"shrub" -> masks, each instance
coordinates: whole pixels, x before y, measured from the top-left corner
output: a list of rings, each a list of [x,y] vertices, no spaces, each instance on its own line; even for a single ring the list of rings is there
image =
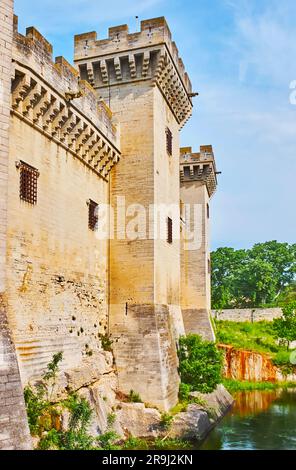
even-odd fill
[[[109,413],[107,417],[107,422],[108,428],[112,427],[114,424],[116,420],[116,414],[114,413]]]
[[[105,450],[119,450],[120,448],[121,447],[116,445],[116,441],[118,441],[119,437],[114,431],[107,431],[107,432],[101,435],[97,438],[97,441],[99,445],[99,448]]]
[[[132,390],[131,390],[128,396],[128,402],[141,403],[142,403],[142,401],[139,394],[135,392]]]
[[[131,436],[124,442],[123,447],[124,450],[148,450],[148,445],[146,441],[142,439],[136,438]]]
[[[185,337],[181,337],[179,344],[179,370],[182,382],[190,386],[191,390],[198,391],[202,393],[207,393],[212,392],[221,381],[222,365],[222,353],[218,350],[213,342],[205,341],[199,336],[194,334],[192,334]]]
[[[291,342],[296,340],[296,301],[290,303],[283,307],[283,317],[279,318],[273,320],[273,327],[276,335],[286,346],[288,351]]]
[[[161,415],[160,426],[165,430],[169,430],[172,424],[173,418],[173,416],[171,414],[164,412]]]
[[[111,340],[110,336],[106,334],[107,335],[101,335],[100,333],[99,337],[100,337],[102,347],[104,351],[107,351],[112,352],[112,345],[113,341]]]
[[[191,386],[188,384],[181,382],[179,388],[179,397],[180,401],[187,401],[189,400],[189,396],[191,391]]]

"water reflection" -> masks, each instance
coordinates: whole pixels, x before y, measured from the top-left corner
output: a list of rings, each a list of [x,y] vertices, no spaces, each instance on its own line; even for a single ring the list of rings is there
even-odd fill
[[[283,391],[277,390],[275,391],[262,391],[240,392],[235,395],[236,402],[234,407],[218,426],[214,429],[200,448],[206,450],[220,449],[223,450],[237,450],[241,449],[248,450],[281,449],[296,449],[296,434],[295,430],[296,418],[296,390],[287,390]]]

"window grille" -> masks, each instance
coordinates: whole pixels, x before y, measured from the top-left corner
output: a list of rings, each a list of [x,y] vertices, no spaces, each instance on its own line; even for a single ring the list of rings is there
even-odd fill
[[[23,162],[19,162],[17,166],[20,170],[20,199],[33,205],[37,204],[37,182],[39,175],[39,171],[35,168],[28,164]]]
[[[95,231],[97,230],[98,218],[98,204],[95,202],[91,200],[89,200],[88,203],[89,212],[88,225],[90,230]]]

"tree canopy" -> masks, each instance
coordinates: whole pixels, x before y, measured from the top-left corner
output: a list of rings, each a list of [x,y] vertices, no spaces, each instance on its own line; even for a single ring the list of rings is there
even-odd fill
[[[219,248],[211,254],[212,270],[212,308],[218,309],[229,308],[260,307],[267,304],[271,306],[274,305],[284,304],[286,299],[293,299],[295,295],[296,263],[296,244],[280,243],[276,241],[267,241],[269,242],[255,244],[251,249],[245,250],[242,249],[238,250],[226,247]]]

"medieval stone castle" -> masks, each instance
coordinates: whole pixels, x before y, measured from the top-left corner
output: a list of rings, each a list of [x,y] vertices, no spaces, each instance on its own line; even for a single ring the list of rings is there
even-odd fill
[[[18,32],[17,17],[13,15],[13,0],[1,0],[0,9],[0,436],[0,449],[23,449],[31,447],[23,398],[23,386],[39,377],[55,352],[63,351],[61,389],[80,389],[92,400],[97,412],[97,422],[102,428],[117,389],[124,393],[134,390],[147,402],[166,411],[177,402],[179,381],[177,351],[178,337],[189,332],[198,333],[209,339],[214,339],[209,317],[210,305],[209,204],[217,184],[214,154],[211,146],[202,146],[199,153],[193,153],[190,147],[179,149],[179,132],[191,115],[193,95],[190,81],[164,17],[142,21],[140,32],[130,33],[125,25],[110,28],[108,39],[98,40],[95,31],[75,36],[74,67],[61,56],[53,60],[51,44],[33,27],[28,28],[25,36]],[[193,229],[192,216],[188,217],[187,206],[197,206],[199,237],[189,245],[185,234]],[[166,236],[152,236],[159,216],[150,207],[160,207]],[[107,208],[107,237],[98,237],[101,207]],[[105,340],[112,340],[112,353],[103,349]],[[131,222],[134,227],[133,236],[127,236]]]

